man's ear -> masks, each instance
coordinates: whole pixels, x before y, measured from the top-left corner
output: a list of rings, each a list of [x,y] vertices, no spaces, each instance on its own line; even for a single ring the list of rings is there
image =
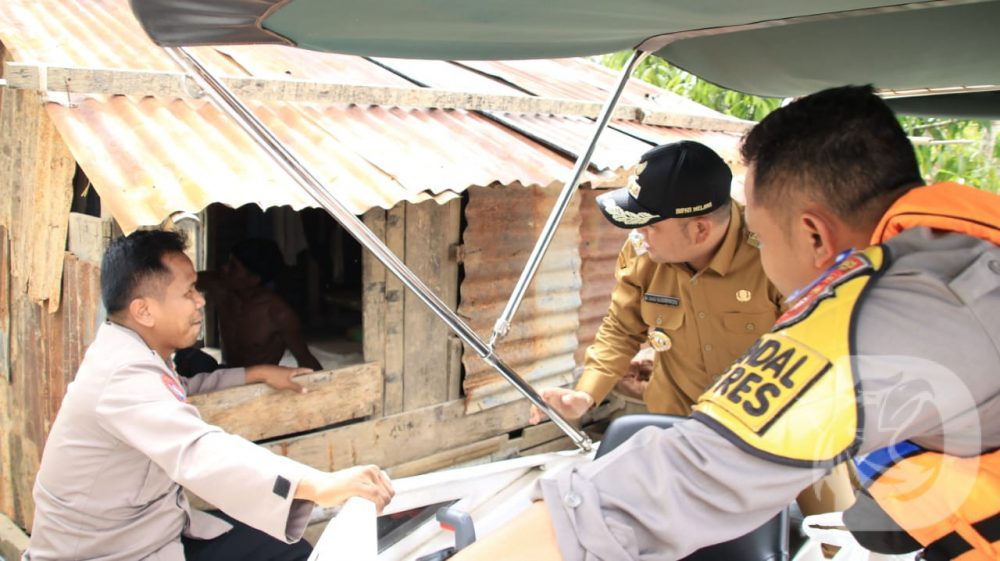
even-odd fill
[[[801,238],[807,245],[811,252],[811,257],[817,269],[826,269],[835,259],[840,252],[837,249],[836,230],[830,220],[821,213],[806,210],[799,216],[798,223]]]
[[[686,225],[690,239],[695,243],[702,243],[707,240],[711,231],[711,224],[709,220],[703,217],[695,217],[689,221]]]
[[[150,328],[155,325],[155,321],[151,312],[150,307],[151,303],[147,297],[139,297],[133,299],[130,303],[128,309],[129,314],[133,321],[144,327]]]

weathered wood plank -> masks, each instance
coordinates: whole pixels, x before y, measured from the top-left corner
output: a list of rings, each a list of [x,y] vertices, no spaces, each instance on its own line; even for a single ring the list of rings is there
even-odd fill
[[[36,159],[33,170],[23,176],[25,184],[33,187],[25,195],[21,219],[25,225],[31,224],[26,233],[30,250],[30,275],[28,279],[28,294],[32,302],[48,302],[48,311],[52,313],[59,309],[64,254],[73,189],[72,181],[76,170],[76,163],[67,146],[42,106],[38,106],[39,118]]]
[[[504,449],[509,441],[507,435],[500,435],[491,438],[434,454],[423,458],[389,467],[387,471],[391,477],[396,478],[413,476],[478,461],[484,463],[490,461],[498,450]]]
[[[386,277],[387,273],[386,269],[371,252],[365,250],[362,257],[363,309],[363,353],[365,362],[379,362],[384,364],[385,354]],[[384,241],[386,236],[386,211],[380,208],[374,208],[367,212],[363,218],[365,224],[378,238]]]
[[[0,226],[0,378],[9,382],[11,371],[10,354],[10,303],[10,280],[9,276],[10,246],[7,230],[4,226]]]
[[[294,102],[313,102],[487,111],[502,113],[598,117],[603,103],[522,95],[489,94],[424,88],[375,86],[276,78],[255,78],[224,76],[220,79],[240,98]],[[190,98],[193,94],[192,87],[181,72],[48,66],[43,69],[36,64],[7,62],[5,66],[5,77],[10,88],[50,91],[64,95],[67,90],[77,93],[154,96],[172,98]],[[738,132],[745,132],[752,123],[723,116],[694,116],[622,104],[614,111],[613,118],[677,127]]]
[[[385,386],[383,415],[391,415],[403,411],[404,403],[404,376],[405,344],[404,305],[407,290],[394,274],[387,272],[385,283]],[[387,212],[386,221],[386,245],[395,255],[405,262],[406,203],[399,203]]]
[[[104,253],[110,243],[112,234],[112,221],[78,213],[70,213],[69,217],[68,240],[68,250],[81,260],[100,265]]]
[[[190,402],[197,407],[205,421],[251,440],[258,440],[316,429],[347,420],[372,415],[382,400],[382,378],[380,364],[367,363],[330,371],[318,372],[300,376],[295,379],[309,390],[306,394],[275,390],[264,384],[247,385],[190,397]]]
[[[62,323],[66,319],[57,313],[61,296],[66,237],[75,163],[49,117],[38,93],[4,89],[0,97],[0,223],[8,233],[6,302],[9,314],[8,376],[0,377],[0,404],[4,435],[0,441],[0,480],[0,510],[21,527],[29,526],[33,515],[31,490],[47,432],[65,385],[66,344]]]
[[[450,331],[437,315],[414,294],[408,291],[404,297],[405,354],[403,410],[412,410],[447,401],[450,394],[456,394],[457,388],[448,387],[453,378],[448,336]],[[451,247],[458,242],[460,201],[456,200],[443,205],[430,201],[416,205],[407,205],[406,224],[406,263],[449,308],[454,309],[456,303],[458,270],[457,263],[451,255]]]
[[[525,425],[528,414],[528,403],[522,400],[472,415],[464,415],[464,403],[460,400],[450,402],[374,420],[341,427],[319,433],[267,444],[269,449],[322,470],[332,471],[360,464],[375,464],[381,466],[394,466],[510,432]]]

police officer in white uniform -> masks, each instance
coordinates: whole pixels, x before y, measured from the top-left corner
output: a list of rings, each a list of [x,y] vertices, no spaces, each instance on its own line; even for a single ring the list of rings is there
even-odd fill
[[[174,374],[171,353],[194,343],[200,330],[204,300],[195,287],[196,273],[185,253],[185,239],[176,232],[140,231],[112,243],[102,261],[101,290],[109,321],[101,326],[67,392],[46,443],[34,490],[35,514],[30,544],[24,558],[33,561],[100,559],[106,561],[152,559],[167,561],[229,559],[289,561],[308,558],[310,547],[300,541],[314,505],[335,506],[356,495],[370,500],[381,510],[392,497],[392,485],[376,466],[359,466],[332,473],[322,472],[278,455],[204,422],[195,407],[187,403],[186,395],[261,381],[278,388],[299,389],[291,377],[301,370],[269,366],[222,370],[185,379]],[[218,517],[190,509],[182,485],[223,510],[229,517]]]

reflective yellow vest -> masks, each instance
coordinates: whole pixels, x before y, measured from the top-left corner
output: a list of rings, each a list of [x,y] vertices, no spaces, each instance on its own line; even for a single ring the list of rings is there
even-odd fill
[[[861,426],[857,376],[853,362],[853,320],[866,290],[886,266],[883,247],[877,245],[848,255],[819,280],[777,321],[773,331],[760,339],[700,398],[693,415],[711,426],[736,445],[756,455],[789,465],[832,466],[854,455],[859,445]],[[871,453],[861,465],[862,476],[868,476],[868,491],[897,524],[925,547],[925,560],[977,561],[1000,558],[1000,450],[987,451],[976,457],[962,458],[925,450],[908,441]],[[913,189],[893,204],[874,233],[872,244],[880,244],[905,229],[921,226],[975,236],[1000,245],[1000,197],[958,184],[940,184]]]

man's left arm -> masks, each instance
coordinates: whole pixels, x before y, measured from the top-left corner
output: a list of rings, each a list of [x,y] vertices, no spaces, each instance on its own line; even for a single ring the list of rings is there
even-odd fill
[[[245,368],[220,369],[213,372],[202,373],[189,378],[181,377],[179,379],[185,390],[190,395],[210,392],[247,384],[260,383],[265,383],[278,390],[288,390],[300,393],[305,393],[305,388],[294,381],[294,377],[311,372],[310,368],[295,368],[272,365],[258,365]]]
[[[246,373],[247,369],[243,368],[227,368],[216,370],[212,372],[204,372],[191,377],[178,377],[187,394],[197,394],[220,390],[241,385],[248,383]]]
[[[801,490],[825,474],[824,469],[794,467],[767,461],[743,451],[700,421],[689,420],[670,429],[645,429],[605,457],[539,483],[548,516],[540,516],[537,507],[524,515],[533,519],[518,535],[519,555],[503,559],[559,559],[551,554],[553,528],[563,560],[643,559],[641,552],[657,551],[657,558],[681,558],[704,546],[733,539],[755,529],[789,505]],[[501,532],[477,542],[456,558],[464,561],[497,558],[492,555],[504,549]]]
[[[286,305],[275,306],[273,316],[286,346],[295,358],[298,366],[318,371],[323,369],[321,364],[310,351],[302,334],[301,323],[294,311]]]

